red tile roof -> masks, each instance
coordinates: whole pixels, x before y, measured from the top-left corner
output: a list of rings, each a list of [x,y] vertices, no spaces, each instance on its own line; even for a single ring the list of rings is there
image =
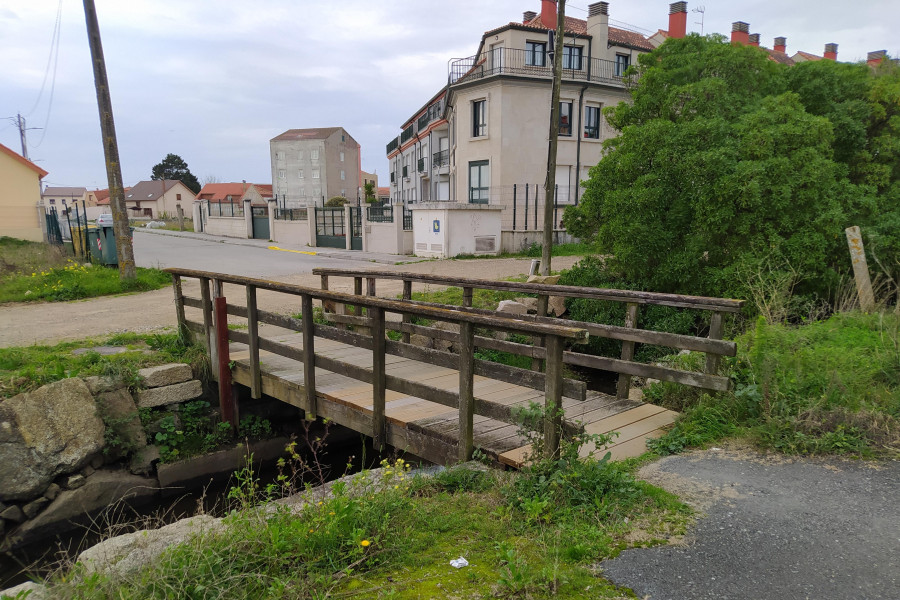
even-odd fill
[[[785,53],[773,50],[766,48],[762,49],[767,52],[769,56],[769,59],[779,63],[787,65],[792,65],[796,63]]]
[[[625,45],[650,51],[653,47],[649,40],[642,35],[638,33],[613,27],[609,27],[609,42],[616,44]],[[565,30],[568,32],[583,35],[587,34],[587,24],[586,20],[565,16]],[[524,24],[525,26],[545,29],[542,21],[540,15],[538,15]],[[512,24],[519,25],[517,22]]]
[[[196,197],[197,200],[207,200],[214,203],[228,202],[228,195],[232,196],[232,200],[236,202],[240,200],[246,190],[251,184],[239,182],[237,183],[209,183],[204,185]]]
[[[108,205],[110,201],[109,200],[109,189],[97,189],[93,193],[97,199],[97,205]],[[131,191],[132,187],[125,187],[123,191],[126,195]]]
[[[378,187],[377,190],[377,196],[381,197],[382,196],[390,196],[390,187]]]
[[[35,164],[12,150],[0,143],[0,152],[9,156],[18,162],[24,165],[38,174],[39,178],[43,178],[49,173]]]
[[[823,60],[823,57],[802,51],[798,51],[796,54],[802,56],[805,60],[810,61],[816,61]]]

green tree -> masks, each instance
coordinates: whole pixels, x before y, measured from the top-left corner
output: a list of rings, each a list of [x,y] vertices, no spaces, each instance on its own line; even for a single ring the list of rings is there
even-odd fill
[[[366,203],[376,203],[377,199],[375,187],[375,182],[369,181],[364,184],[364,194]]]
[[[170,153],[159,163],[152,168],[151,180],[177,180],[183,183],[196,194],[200,191],[201,186],[198,180],[189,169],[187,164],[180,156]]]
[[[605,142],[605,156],[591,171],[581,205],[566,210],[564,224],[576,235],[593,239],[611,257],[606,263],[607,274],[634,287],[666,292],[747,297],[746,274],[753,270],[788,271],[797,274],[797,294],[826,299],[850,265],[842,229],[855,224],[875,235],[885,215],[898,212],[898,108],[895,73],[873,74],[865,65],[842,65],[829,60],[789,67],[773,62],[759,48],[732,45],[719,36],[692,36],[671,40],[639,59],[640,79],[632,91],[633,101],[607,109],[603,114],[620,135]],[[884,234],[896,246],[897,234]]]

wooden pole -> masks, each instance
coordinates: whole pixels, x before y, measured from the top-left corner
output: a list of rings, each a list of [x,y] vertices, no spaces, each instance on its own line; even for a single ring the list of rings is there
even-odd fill
[[[113,217],[113,227],[116,244],[118,266],[121,279],[136,279],[136,269],[122,182],[121,168],[105,63],[96,11],[93,0],[83,0],[89,42],[93,66],[95,84],[100,120],[109,189],[110,206]]]
[[[866,260],[860,228],[856,225],[845,229],[847,239],[851,257],[855,280],[861,309],[866,312],[872,312],[875,308],[875,302],[874,295]]]
[[[541,273],[548,276],[551,272],[551,255],[554,226],[554,208],[555,174],[557,162],[557,151],[559,131],[559,112],[563,46],[565,31],[565,0],[559,0],[558,4],[557,25],[553,65],[553,79],[551,95],[551,109],[549,143],[546,178],[545,183],[545,200]]]
[[[302,332],[304,379],[304,387],[306,394],[306,404],[305,419],[315,421],[317,413],[317,403],[315,373],[315,351],[314,340],[313,303],[312,296],[306,294],[301,297]]]
[[[461,462],[467,461],[471,458],[474,447],[474,366],[474,328],[472,322],[460,322],[459,373],[459,434],[458,457]],[[472,288],[467,288],[470,292]]]
[[[560,448],[560,433],[562,425],[563,354],[564,346],[560,337],[555,335],[545,336],[546,346],[545,404],[544,434],[545,454],[547,458],[558,457]]]
[[[406,301],[411,300],[412,288],[412,281],[407,279],[403,280],[403,286],[402,299]],[[407,330],[402,333],[402,343],[410,343],[410,334]],[[411,316],[404,312],[401,318],[403,323],[411,323]]]
[[[716,311],[711,314],[710,328],[708,338],[718,340],[722,339],[723,325],[723,312]],[[705,369],[706,373],[714,375],[718,373],[720,361],[720,355],[708,352],[707,351]]]
[[[380,307],[370,307],[367,312],[371,318],[371,325],[373,348],[373,366],[372,375],[373,397],[373,444],[376,451],[381,451],[385,445],[386,366],[385,321],[384,309]]]
[[[256,286],[246,285],[247,309],[248,328],[249,342],[249,356],[251,384],[251,397],[258,400],[262,395],[261,376],[259,360],[259,347],[258,316]]]
[[[238,417],[232,382],[232,375],[230,365],[229,345],[227,321],[227,304],[226,299],[222,293],[222,288],[218,281],[214,281],[215,296],[214,301],[215,332],[217,356],[220,414],[222,422],[227,422],[231,424],[233,430],[236,431],[238,426]]]
[[[188,332],[186,324],[186,320],[184,308],[184,299],[182,287],[181,277],[177,275],[173,275],[173,286],[176,309],[176,316],[179,336],[186,337]]]
[[[630,393],[631,375],[624,373],[620,373],[617,383],[617,399],[627,399]],[[638,304],[629,302],[626,306],[626,315],[624,327],[629,328],[636,328],[638,310]],[[623,341],[621,355],[621,359],[627,361],[631,361],[634,355],[635,343],[632,341]]]

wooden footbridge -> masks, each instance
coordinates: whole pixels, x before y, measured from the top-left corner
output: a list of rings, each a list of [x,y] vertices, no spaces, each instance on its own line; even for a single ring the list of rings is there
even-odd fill
[[[677,415],[669,410],[629,398],[631,376],[642,376],[715,390],[728,390],[731,381],[717,374],[720,356],[735,356],[735,344],[721,339],[723,314],[740,310],[742,301],[617,290],[494,281],[386,271],[314,269],[321,278],[321,289],[224,274],[180,269],[167,269],[173,275],[178,326],[197,334],[209,349],[219,387],[222,418],[236,424],[239,410],[234,384],[246,385],[255,399],[265,394],[301,408],[308,418],[323,417],[372,437],[377,448],[387,444],[440,464],[469,459],[475,447],[495,461],[515,468],[522,465],[530,448],[519,433],[517,410],[537,402],[549,409],[543,425],[545,446],[550,453],[557,449],[560,437],[582,429],[590,433],[619,432],[606,449],[619,459],[644,452],[646,439],[659,436]],[[653,304],[710,312],[709,337],[686,336],[638,328],[639,306]],[[627,306],[625,327],[545,317],[549,296],[622,302]],[[634,348],[639,342],[707,353],[703,373],[634,362]],[[475,289],[497,290],[538,296],[538,315],[515,315],[471,307]],[[620,373],[615,397],[587,390],[583,382],[564,377],[566,364]],[[463,289],[462,307],[412,301],[413,284],[455,286]],[[299,319],[262,310],[256,304],[259,289],[299,296]],[[621,357],[616,359],[585,354],[577,349],[593,335],[622,341]],[[477,347],[531,357],[532,369],[517,368],[476,358]],[[375,293],[378,279],[403,281],[402,299],[379,298]],[[354,294],[329,290],[329,278],[353,278]],[[186,297],[181,290],[184,277],[200,280],[200,298]],[[229,315],[247,323],[246,331],[227,328]],[[247,303],[235,304],[226,301],[226,284],[237,295]],[[508,341],[502,333],[529,337],[533,344]],[[199,310],[200,320],[187,319],[185,308]],[[322,318],[314,318],[314,304],[323,308]]]

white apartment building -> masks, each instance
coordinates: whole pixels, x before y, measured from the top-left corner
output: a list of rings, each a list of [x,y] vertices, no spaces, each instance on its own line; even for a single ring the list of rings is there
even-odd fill
[[[392,201],[406,204],[440,201],[504,204],[504,229],[509,227],[513,197],[518,205],[520,226],[525,195],[543,194],[548,148],[552,73],[550,30],[556,29],[557,1],[543,0],[541,13],[525,12],[521,22],[509,23],[483,34],[475,55],[450,62],[448,84],[402,125],[402,133],[387,145]],[[616,134],[603,119],[601,109],[629,99],[623,74],[640,53],[648,52],[669,36],[684,36],[686,21],[686,1],[670,5],[670,31],[659,31],[652,40],[638,33],[609,26],[609,2],[590,3],[587,20],[566,16],[560,106],[560,130],[556,175],[558,204],[577,202],[580,181],[586,180],[589,168],[599,161],[604,140]]]
[[[292,207],[317,205],[321,206],[323,201],[336,196],[342,196],[355,201],[360,189],[360,145],[341,127],[308,129],[291,129],[270,140],[273,193],[279,206]]]

